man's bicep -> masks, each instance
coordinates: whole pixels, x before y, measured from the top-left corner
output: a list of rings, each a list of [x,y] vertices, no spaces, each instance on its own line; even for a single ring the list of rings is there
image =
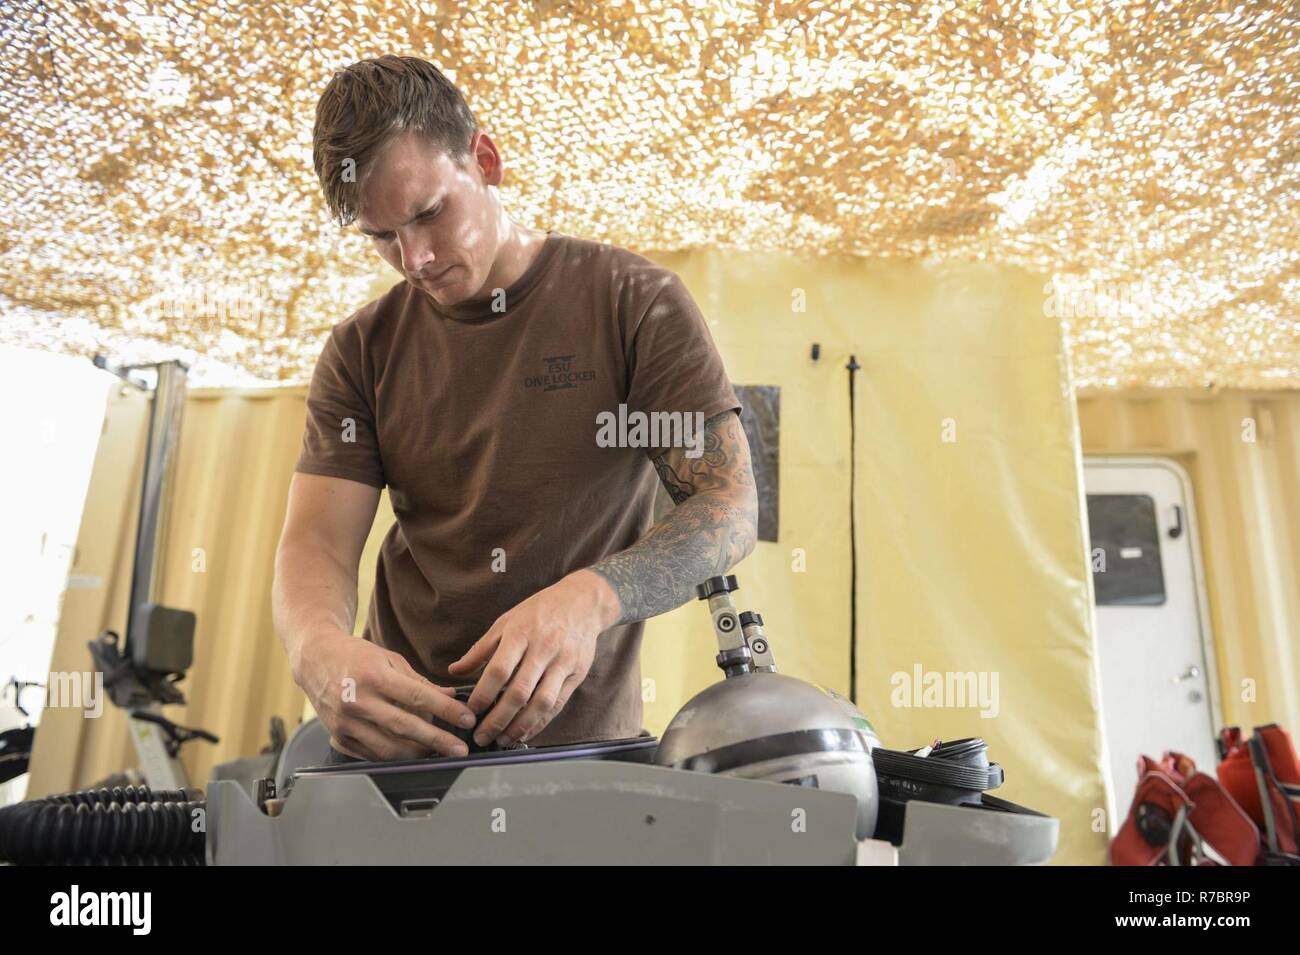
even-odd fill
[[[357,565],[377,512],[380,488],[343,478],[296,472],[291,480],[282,542],[305,542],[323,549],[351,569]]]
[[[302,447],[296,466],[296,471],[341,478],[380,487],[386,483],[379,442],[373,395],[363,383],[362,360],[358,353],[359,345],[354,342],[339,342],[333,332],[327,339],[313,373],[306,400],[306,417]]]
[[[654,464],[659,477],[674,503],[678,504],[696,494],[707,491],[747,495],[756,494],[749,445],[738,414],[733,409],[714,416],[705,422],[704,431],[697,456],[691,447],[673,447],[655,459]]]

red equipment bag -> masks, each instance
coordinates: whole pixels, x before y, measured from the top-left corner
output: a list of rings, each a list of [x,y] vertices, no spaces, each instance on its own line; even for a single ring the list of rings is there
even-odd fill
[[[1254,865],[1260,850],[1260,834],[1252,820],[1214,778],[1197,770],[1193,760],[1181,753],[1166,752],[1159,763],[1143,755],[1138,760],[1139,781],[1128,817],[1110,847],[1111,865]]]
[[[1300,864],[1300,823],[1296,820],[1300,809],[1300,761],[1289,735],[1277,723],[1255,728],[1253,736],[1244,741],[1239,727],[1228,727],[1222,731],[1219,743],[1221,762],[1216,773],[1224,788],[1251,818],[1263,835],[1261,861],[1265,864]]]

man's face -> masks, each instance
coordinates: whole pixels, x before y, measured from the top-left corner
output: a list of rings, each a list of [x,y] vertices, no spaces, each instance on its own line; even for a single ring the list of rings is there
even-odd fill
[[[496,224],[499,206],[491,188],[500,180],[500,165],[489,139],[480,131],[475,134],[465,169],[410,131],[393,143],[372,170],[362,196],[357,225],[371,240],[381,256],[407,280],[445,307],[480,297],[498,251]]]

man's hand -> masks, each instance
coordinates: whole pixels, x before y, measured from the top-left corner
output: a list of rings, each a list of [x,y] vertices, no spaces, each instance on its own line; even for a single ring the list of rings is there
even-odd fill
[[[492,707],[481,720],[474,739],[482,746],[497,740],[503,747],[535,737],[563,708],[576,687],[586,678],[594,657],[598,634],[611,626],[618,613],[617,599],[607,583],[591,571],[580,570],[531,596],[498,618],[480,640],[460,659],[448,667],[453,676],[466,677],[483,668],[468,705],[477,715]]]
[[[285,646],[294,680],[305,692],[338,750],[361,759],[378,760],[424,757],[432,751],[447,755],[465,755],[463,742],[429,722],[431,714],[452,725],[473,726],[473,714],[454,698],[452,689],[439,687],[417,674],[405,658],[352,635],[356,612],[356,575],[359,557],[374,519],[380,491],[375,487],[344,479],[295,472],[291,482],[285,524],[277,554],[272,606],[276,629]]]
[[[366,761],[423,758],[434,752],[441,755],[467,755],[467,746],[453,735],[429,722],[430,713],[453,725],[473,726],[474,715],[454,697],[452,687],[439,687],[418,674],[403,656],[341,631],[315,635],[303,648],[295,680],[302,687],[332,738],[331,743],[342,752]]]

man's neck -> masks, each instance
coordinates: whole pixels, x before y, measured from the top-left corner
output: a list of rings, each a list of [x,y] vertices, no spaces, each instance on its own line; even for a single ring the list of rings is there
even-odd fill
[[[495,262],[484,287],[489,298],[495,289],[506,289],[524,275],[535,260],[545,242],[547,233],[539,230],[526,229],[507,219],[508,229],[507,237],[500,247]]]

